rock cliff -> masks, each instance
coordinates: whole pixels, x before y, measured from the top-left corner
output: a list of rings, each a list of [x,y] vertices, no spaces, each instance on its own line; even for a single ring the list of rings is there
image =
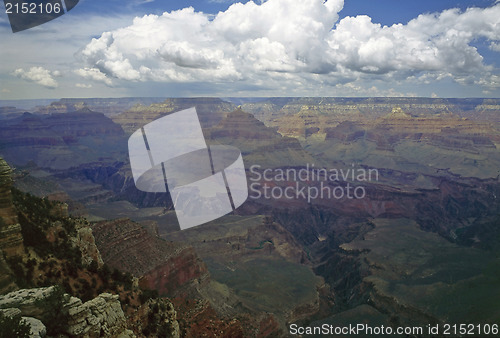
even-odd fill
[[[150,289],[156,290],[162,295],[173,295],[192,292],[195,288],[208,282],[209,276],[205,265],[197,255],[192,247],[176,243],[165,241],[148,233],[146,229],[128,219],[120,219],[112,221],[104,221],[95,223],[92,227],[96,242],[104,262],[110,266],[130,273],[140,278],[140,285]]]
[[[64,332],[58,332],[73,337],[135,337],[132,331],[127,329],[127,324],[126,319],[117,295],[112,295],[107,293],[103,293],[95,298],[84,303],[78,298],[67,295],[61,303],[62,309],[66,315],[65,320],[67,320]],[[21,316],[32,317],[42,320],[47,318],[45,304],[49,298],[55,291],[55,287],[46,287],[48,288],[28,289],[23,289],[0,296],[0,309],[19,309]],[[53,323],[43,323],[46,325]]]
[[[161,103],[155,103],[148,106],[139,104],[131,108],[125,112],[113,117],[113,121],[121,125],[126,132],[130,134],[150,122],[160,117],[176,111],[196,107],[201,126],[205,128],[213,126],[219,122],[226,114],[235,109],[234,105],[217,98],[173,98],[168,99]]]
[[[87,266],[91,264],[94,260],[97,263],[98,267],[102,267],[104,263],[100,253],[95,242],[95,238],[93,234],[92,229],[89,224],[84,222],[77,225],[76,230],[76,236],[72,239],[75,246],[79,248],[82,256],[82,263]]]
[[[64,98],[62,99],[51,103],[50,105],[38,107],[37,112],[42,114],[65,113],[70,113],[85,108],[105,114],[107,116],[112,116],[123,112],[139,104],[146,105],[160,102],[164,100],[164,98],[85,98],[81,99],[75,98]]]
[[[311,107],[319,113],[335,118],[338,122],[363,119],[373,120],[391,113],[393,108],[400,107],[404,110],[418,115],[453,112],[458,114],[462,117],[468,117],[474,119],[492,119],[498,122],[499,99],[483,99],[479,98],[467,99],[416,98],[406,97],[353,98],[333,97],[313,97],[291,98],[281,97],[279,98],[270,98],[258,102],[242,104],[243,109],[253,114],[267,125],[275,126],[280,118],[297,114],[306,107]]]
[[[0,294],[17,288],[12,277],[12,272],[5,259],[6,256],[18,256],[24,254],[24,249],[23,238],[21,230],[21,226],[18,221],[16,212],[12,201],[11,186],[12,188],[11,170],[7,163],[0,157]]]
[[[124,157],[126,153],[126,136],[120,126],[114,123],[101,113],[97,113],[85,108],[68,114],[36,115],[26,113],[20,117],[5,121],[6,128],[0,128],[0,150],[5,159],[14,165],[24,165],[31,161],[39,166],[56,169],[67,168],[83,163],[109,160],[113,162]]]
[[[269,167],[279,166],[285,164],[292,165],[300,163],[314,162],[315,161],[301,146],[298,140],[288,137],[284,137],[277,132],[275,128],[267,127],[253,116],[239,108],[230,113],[215,126],[207,131],[208,138],[210,143],[232,145],[239,148],[242,152],[243,158],[245,163],[254,164]]]
[[[175,338],[179,338],[181,334],[179,323],[177,319],[177,312],[174,308],[173,304],[166,298],[158,298],[154,299],[150,299],[129,317],[129,321],[134,328],[137,328],[133,331],[142,332],[146,337],[155,336],[159,336]]]

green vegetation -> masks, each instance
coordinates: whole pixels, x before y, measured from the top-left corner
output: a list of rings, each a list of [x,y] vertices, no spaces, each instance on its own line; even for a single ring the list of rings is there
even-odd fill
[[[32,248],[39,259],[16,256],[5,258],[13,273],[18,286],[24,288],[48,286],[57,284],[62,286],[62,291],[80,298],[84,302],[90,300],[100,293],[105,292],[119,293],[123,290],[132,291],[133,279],[131,273],[123,273],[116,269],[112,270],[107,264],[99,268],[98,263],[93,261],[85,267],[82,263],[82,254],[80,250],[74,243],[74,238],[77,234],[76,226],[81,220],[62,216],[58,209],[60,207],[58,202],[52,202],[47,199],[38,197],[13,189],[13,201],[16,208],[26,249]]]
[[[27,279],[30,270],[32,274],[33,269],[28,269],[28,271],[26,271],[24,263],[21,257],[19,256],[15,256],[13,257],[7,257],[7,262],[10,268],[14,275],[16,283],[19,287],[23,288],[27,288],[30,284],[30,280]]]
[[[168,305],[162,301],[157,301],[149,304],[148,320],[148,324],[142,331],[143,334],[148,337],[154,336],[157,337],[172,337],[172,327],[170,322],[165,320],[167,319],[166,314],[169,309],[170,305]]]
[[[273,311],[276,313],[276,308],[287,309],[293,308],[301,304],[313,302],[316,296],[316,287],[322,282],[308,267],[280,259],[272,259],[258,258],[240,262],[233,269],[229,269],[224,265],[209,259],[205,260],[212,276],[216,280],[225,284],[234,290],[239,297],[246,305],[251,307],[260,311]]]
[[[364,236],[342,246],[344,250],[351,252],[360,252],[360,260],[365,264],[369,263],[370,274],[363,279],[364,283],[372,285],[374,297],[370,298],[377,304],[382,299],[397,299],[401,307],[411,308],[412,312],[401,311],[397,315],[404,325],[421,321],[429,322],[429,318],[418,317],[418,315],[436,318],[447,318],[453,322],[496,323],[500,315],[498,304],[500,300],[500,293],[498,289],[500,278],[498,259],[494,252],[461,246],[447,241],[435,233],[422,231],[412,219],[374,219],[375,228],[368,232]]]
[[[60,202],[52,202],[45,198],[39,198],[32,195],[24,193],[16,189],[12,189],[13,202],[18,212],[18,217],[24,241],[24,246],[33,247],[36,253],[43,258],[45,258],[51,255],[61,259],[67,259],[77,267],[81,267],[81,254],[78,248],[74,247],[68,238],[76,235],[75,220],[69,218],[58,216],[55,211]],[[58,232],[56,237],[52,243],[47,239],[46,233],[55,223],[60,224],[62,229]]]
[[[158,298],[159,297],[158,290],[144,289],[140,295],[140,302],[143,304],[147,302],[150,299]]]
[[[64,305],[69,302],[69,295],[65,294],[63,288],[59,286],[55,286],[51,294],[47,297],[38,301],[36,305],[43,310],[43,314],[41,320],[46,326],[48,335],[53,336],[66,331],[68,325],[69,315]]]
[[[50,211],[59,203],[50,201],[46,198],[40,198],[27,193],[22,192],[16,188],[12,188],[12,192],[13,202],[18,212],[25,214],[27,218],[38,226],[42,228],[42,230],[47,230],[54,221],[62,219],[56,216]]]
[[[264,244],[268,243],[272,245],[273,245],[273,242],[270,240],[261,240],[263,241],[259,241],[259,245],[258,246],[249,248],[249,249],[254,250],[259,250],[264,248]]]
[[[30,337],[30,325],[22,320],[21,316],[8,317],[3,314],[3,312],[0,312],[0,338],[13,338],[11,337],[21,338]]]

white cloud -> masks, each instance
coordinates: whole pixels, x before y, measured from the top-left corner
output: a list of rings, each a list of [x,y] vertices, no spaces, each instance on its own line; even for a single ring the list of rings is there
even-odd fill
[[[498,75],[493,74],[489,74],[485,76],[476,81],[475,83],[478,84],[487,90],[492,90],[499,89],[500,87],[500,76]]]
[[[413,92],[404,92],[391,88],[386,89],[380,88],[374,85],[372,86],[367,86],[361,83],[350,82],[346,84],[338,84],[334,86],[335,90],[337,96],[350,96],[353,92],[358,94],[358,96],[377,97],[415,97],[418,95]]]
[[[115,80],[136,81],[230,83],[238,80],[243,84],[292,90],[295,86],[334,86],[366,80],[380,80],[394,84],[402,81],[425,83],[450,78],[460,84],[496,87],[498,70],[484,63],[483,58],[473,44],[476,39],[483,38],[489,41],[491,50],[500,51],[500,5],[484,8],[470,8],[463,12],[457,9],[451,9],[435,14],[423,14],[404,25],[380,26],[367,16],[347,17],[338,22],[339,13],[343,7],[343,0],[268,0],[259,4],[252,2],[234,4],[213,17],[190,8],[136,18],[130,26],[106,32],[86,45],[77,56],[84,66],[75,72],[82,77],[111,85]]]
[[[497,52],[500,52],[500,43],[492,42],[490,44],[490,49]]]
[[[56,71],[52,72],[42,67],[31,67],[28,71],[21,68],[16,69],[12,74],[16,76],[27,81],[34,82],[47,88],[53,89],[58,87],[58,82],[52,77],[56,76],[60,76],[60,72]]]
[[[106,84],[110,86],[112,85],[112,81],[103,73],[98,70],[100,69],[92,68],[85,68],[76,70],[75,69],[75,73],[80,76],[86,79],[92,80],[100,82],[104,82]]]
[[[87,84],[77,83],[76,82],[75,87],[80,88],[88,89],[93,87],[92,86],[91,84]]]
[[[500,5],[486,9],[472,8],[462,13],[457,9],[448,10],[438,14],[431,14],[421,15],[406,25],[399,24],[388,27],[373,23],[370,18],[366,16],[348,17],[342,20],[332,32],[329,41],[333,57],[350,70],[366,73],[380,73],[385,74],[394,72],[404,76],[409,76],[421,72],[432,73],[437,77],[443,73],[451,73],[454,79],[459,80],[469,74],[489,72],[488,67],[483,64],[483,58],[471,44],[475,38],[484,38],[495,41],[500,40]]]

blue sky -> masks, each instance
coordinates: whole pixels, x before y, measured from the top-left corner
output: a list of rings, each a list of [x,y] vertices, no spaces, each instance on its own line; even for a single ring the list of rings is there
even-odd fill
[[[74,9],[62,17],[27,31],[11,33],[6,13],[0,14],[0,99],[58,98],[63,97],[190,96],[413,96],[438,97],[500,97],[500,2],[493,0],[462,1],[358,0],[274,0],[247,2],[218,0],[202,1],[165,1],[82,0]]]

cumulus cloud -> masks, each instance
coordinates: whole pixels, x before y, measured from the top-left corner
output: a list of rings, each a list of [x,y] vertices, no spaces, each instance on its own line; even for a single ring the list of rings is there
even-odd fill
[[[477,84],[496,88],[498,80],[493,66],[485,64],[483,58],[473,44],[476,39],[486,39],[492,51],[500,51],[500,4],[487,8],[470,8],[465,11],[454,9],[432,14],[423,14],[404,25],[383,26],[374,22],[367,16],[347,17],[339,21],[339,13],[343,7],[343,0],[268,0],[260,2],[236,3],[214,16],[196,11],[191,7],[158,15],[148,15],[136,18],[130,26],[106,32],[86,45],[77,56],[86,65],[75,72],[83,77],[111,85],[114,80],[173,82],[203,82],[218,83],[240,81],[247,84],[273,86],[287,88],[309,84],[335,86],[367,79],[390,81],[414,81],[423,83],[449,78],[460,84]]]
[[[21,68],[17,69],[13,72],[13,75],[25,80],[32,82],[34,82],[47,88],[53,89],[58,87],[58,83],[54,78],[54,76],[57,77],[61,75],[59,71],[54,71],[52,72],[42,67],[32,67],[27,70]]]
[[[112,82],[110,78],[105,75],[107,74],[102,73],[99,69],[95,68],[83,68],[75,71],[76,74],[86,79],[102,82],[110,86],[112,85]]]
[[[87,84],[77,83],[76,82],[75,87],[80,88],[88,89],[93,87],[92,86],[91,84]]]
[[[500,40],[500,5],[488,9],[471,8],[462,13],[457,9],[451,9],[438,14],[431,14],[421,15],[406,25],[399,24],[388,27],[373,23],[370,18],[366,16],[348,17],[342,20],[332,32],[328,40],[333,54],[333,58],[342,61],[343,66],[356,71],[367,73],[384,73],[396,72],[404,74],[413,74],[424,71],[435,73],[437,77],[446,72],[459,79],[466,75],[490,70],[483,63],[483,58],[471,44],[474,39],[481,38],[492,40]]]

